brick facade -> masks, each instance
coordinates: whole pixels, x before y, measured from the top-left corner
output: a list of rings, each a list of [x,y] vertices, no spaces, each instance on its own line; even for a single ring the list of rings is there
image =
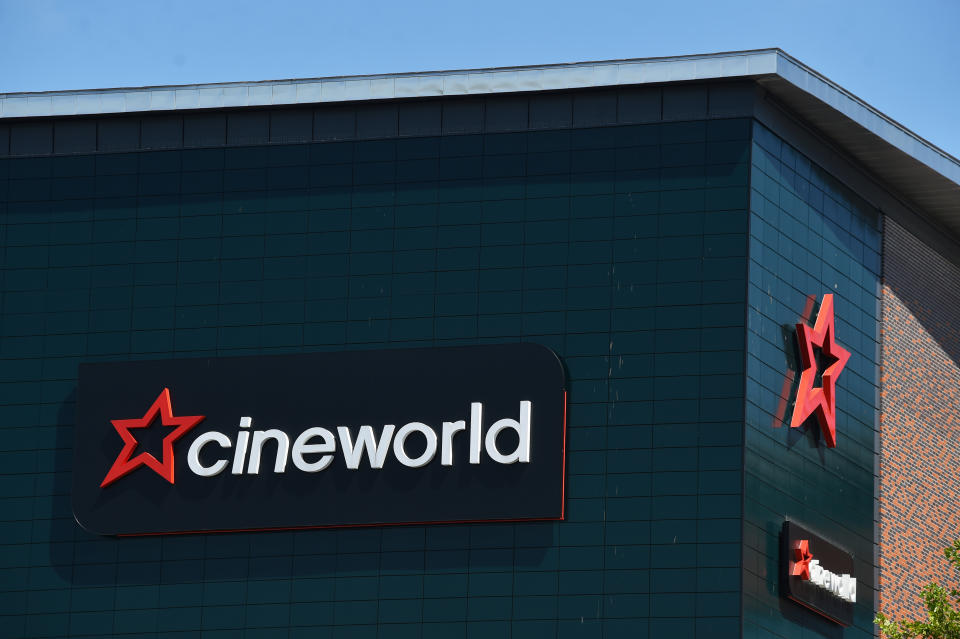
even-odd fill
[[[885,226],[882,310],[881,458],[880,491],[880,611],[895,618],[919,618],[924,612],[919,596],[921,588],[932,581],[958,586],[958,580],[943,558],[942,549],[960,534],[960,345],[960,267],[938,253],[889,217]]]

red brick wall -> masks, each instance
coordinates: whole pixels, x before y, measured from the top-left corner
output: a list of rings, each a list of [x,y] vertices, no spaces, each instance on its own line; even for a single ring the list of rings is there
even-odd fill
[[[932,581],[960,586],[956,574],[943,560],[942,549],[953,539],[960,537],[960,269],[890,218],[885,220],[882,310],[882,369],[880,439],[880,610],[897,618],[923,616],[919,590]]]

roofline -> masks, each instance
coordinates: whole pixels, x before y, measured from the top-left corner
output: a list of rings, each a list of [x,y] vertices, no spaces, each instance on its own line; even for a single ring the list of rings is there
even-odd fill
[[[657,56],[645,58],[627,58],[604,60],[594,60],[526,65],[515,65],[499,67],[484,67],[461,69],[440,69],[378,74],[323,76],[304,78],[283,78],[268,80],[240,81],[228,81],[208,83],[193,83],[178,85],[151,85],[123,87],[105,87],[93,89],[61,90],[54,90],[31,92],[18,92],[0,93],[0,97],[11,96],[61,95],[92,92],[134,91],[141,90],[170,89],[205,88],[326,81],[335,80],[379,79],[431,75],[450,75],[487,72],[548,69],[612,64],[690,60],[729,56],[739,56],[760,53],[778,52],[791,57],[779,48],[766,48],[701,54],[693,54],[674,56]]]
[[[773,80],[787,83],[853,121],[880,139],[956,184],[960,184],[960,160],[916,134],[778,48],[708,54],[525,66],[320,78],[63,91],[0,94],[0,120],[131,113],[159,112],[264,106],[312,105],[342,102],[543,91],[729,79]]]
[[[915,133],[899,122],[881,112],[859,97],[787,53],[777,48],[773,49],[783,60],[798,68],[801,73],[812,76],[818,80],[869,111],[873,115],[881,119],[888,124],[898,129],[908,136],[925,145],[956,164],[960,165],[960,159]],[[786,76],[782,73],[777,74],[783,76],[788,80],[793,81],[794,79]],[[793,83],[801,88],[805,88],[794,81]]]

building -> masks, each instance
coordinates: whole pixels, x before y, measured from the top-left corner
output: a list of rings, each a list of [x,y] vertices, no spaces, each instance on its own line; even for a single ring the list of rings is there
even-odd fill
[[[384,76],[0,95],[0,183],[3,257],[0,491],[0,636],[315,637],[868,637],[876,609],[914,613],[920,585],[945,576],[938,549],[960,534],[960,163],[778,49],[686,57]],[[87,533],[73,517],[80,490],[109,502],[113,486],[73,485],[92,458],[80,453],[90,428],[76,417],[81,364],[301,353],[342,353],[520,342],[544,345],[558,354],[566,373],[564,470],[546,483],[563,491],[563,520],[376,526],[125,537]],[[126,467],[144,502],[164,517],[185,516],[180,532],[220,506],[214,493],[186,495],[193,512],[171,504],[170,476]],[[786,521],[801,525],[823,568],[854,575],[857,589],[796,585],[793,537],[786,539]],[[852,614],[846,627],[784,596],[795,586]],[[415,505],[472,511],[471,499],[411,499],[383,502],[400,522]],[[103,418],[94,454],[117,455],[123,442]],[[790,427],[802,384],[821,413]],[[829,335],[849,355],[838,376],[822,369],[844,359],[813,323],[834,315]],[[831,357],[804,364],[796,326]],[[188,432],[175,449],[177,477],[190,475],[187,460]],[[273,481],[266,455],[261,477],[221,475],[208,481]],[[194,414],[171,380],[173,413]],[[356,406],[358,421],[385,389],[380,386]],[[142,369],[119,367],[110,379],[118,386]],[[402,387],[416,388],[420,373],[396,377]],[[835,447],[829,446],[829,415],[835,406]],[[290,517],[314,517],[307,499]],[[486,370],[482,379],[507,375],[513,366]],[[113,411],[111,419],[139,418],[140,412]],[[248,528],[267,527],[254,511]],[[146,408],[156,389],[132,403]]]

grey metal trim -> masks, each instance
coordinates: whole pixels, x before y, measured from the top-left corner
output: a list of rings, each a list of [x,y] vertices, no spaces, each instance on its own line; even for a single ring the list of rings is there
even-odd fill
[[[318,105],[344,102],[563,90],[741,78],[755,80],[772,95],[822,131],[886,183],[960,235],[960,161],[777,48],[701,55],[536,66],[310,79],[74,91],[0,94],[0,120],[128,113],[161,112],[287,105]]]
[[[785,53],[778,50],[776,75],[812,96],[895,147],[926,164],[960,185],[960,160],[932,144],[872,107],[862,100]]]
[[[329,103],[336,102],[556,90],[596,87],[775,76],[793,85],[954,181],[960,183],[960,162],[779,49],[745,51],[687,56],[501,68],[407,73],[398,74],[128,88],[0,94],[0,119],[66,116]]]
[[[11,118],[90,115],[159,111],[315,104],[337,102],[539,91],[756,76],[777,73],[779,51],[774,49],[693,56],[579,63],[521,67],[267,81],[29,93],[0,94],[0,118]]]

